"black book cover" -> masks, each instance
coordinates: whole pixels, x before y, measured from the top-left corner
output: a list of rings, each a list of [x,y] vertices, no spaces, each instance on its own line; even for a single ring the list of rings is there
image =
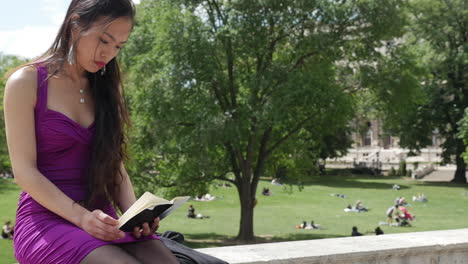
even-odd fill
[[[125,232],[133,232],[133,227],[137,226],[141,228],[143,223],[147,222],[151,225],[154,219],[159,216],[172,206],[174,205],[172,204],[161,204],[156,206],[152,209],[146,209],[141,212],[133,217],[120,227],[120,231],[121,230]]]

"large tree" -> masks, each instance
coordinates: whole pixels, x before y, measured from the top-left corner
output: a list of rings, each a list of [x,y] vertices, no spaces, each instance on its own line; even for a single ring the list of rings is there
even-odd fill
[[[288,158],[302,164],[311,147],[334,135],[341,139],[352,115],[354,88],[340,77],[353,73],[353,62],[372,61],[383,41],[400,35],[403,21],[400,10],[404,2],[399,0],[359,0],[341,1],[319,0],[288,1],[266,0],[259,1],[243,0],[163,0],[143,1],[139,5],[137,24],[122,59],[129,74],[128,89],[134,123],[132,155],[135,159],[133,170],[136,182],[155,183],[161,186],[173,186],[194,192],[202,191],[210,180],[217,179],[231,182],[238,190],[241,207],[240,227],[237,239],[250,240],[254,239],[253,218],[257,185],[269,159],[283,160]]]
[[[419,82],[411,87],[421,87],[422,97],[408,105],[402,115],[395,115],[388,118],[391,130],[400,136],[402,146],[417,149],[431,144],[431,136],[434,130],[438,131],[444,140],[442,145],[444,162],[449,163],[456,163],[457,168],[452,182],[466,183],[466,162],[462,157],[465,147],[462,139],[457,137],[459,130],[459,122],[462,118],[464,111],[468,106],[468,0],[412,0],[410,5],[411,21],[403,45],[407,46],[406,50],[410,55],[405,59],[417,57],[416,63],[401,64],[401,67],[406,67],[408,76],[415,73],[414,68],[420,72],[412,76],[418,76]],[[410,70],[408,65],[416,66]]]

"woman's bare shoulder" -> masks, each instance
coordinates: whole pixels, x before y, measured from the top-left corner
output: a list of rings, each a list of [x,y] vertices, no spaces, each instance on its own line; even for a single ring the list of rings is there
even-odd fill
[[[36,84],[37,80],[37,68],[33,65],[27,65],[18,69],[10,75],[7,81],[7,86],[10,85],[25,87],[27,86],[31,86],[31,84]]]
[[[10,75],[6,83],[5,90],[5,101],[9,98],[15,98],[15,100],[22,100],[27,99],[34,101],[36,97],[37,85],[37,70],[35,66],[31,65],[27,65],[18,69]]]

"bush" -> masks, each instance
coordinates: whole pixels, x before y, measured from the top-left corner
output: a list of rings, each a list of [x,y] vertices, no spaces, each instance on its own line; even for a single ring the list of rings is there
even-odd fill
[[[406,166],[406,162],[405,160],[401,160],[399,166],[399,170],[398,168],[397,175],[400,176],[405,176],[407,175]]]
[[[411,171],[410,169],[406,171],[406,176],[408,177],[412,177],[412,169]]]

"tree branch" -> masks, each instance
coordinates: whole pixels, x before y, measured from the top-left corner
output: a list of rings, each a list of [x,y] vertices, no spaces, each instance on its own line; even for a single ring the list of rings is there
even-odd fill
[[[235,185],[236,185],[238,184],[234,181],[224,177],[220,176],[216,176],[214,177],[213,178],[213,179],[225,181],[229,182]]]
[[[270,138],[272,127],[268,127],[263,134],[259,150],[259,153],[257,158],[257,162],[253,176],[251,188],[251,193],[255,192],[258,185],[259,178],[262,171],[267,157],[266,152],[266,147]]]
[[[298,123],[296,127],[295,127],[291,130],[283,137],[278,140],[273,146],[266,151],[265,155],[268,156],[272,153],[272,151],[278,147],[283,143],[291,136],[297,132],[303,127],[306,122],[312,119],[312,115],[304,120]]]
[[[212,81],[211,83],[212,89],[215,95],[215,96],[219,103],[221,109],[224,114],[228,109],[228,104],[229,102],[227,98],[221,93],[220,89],[217,88],[216,81]]]
[[[239,167],[239,163],[240,165],[242,161],[237,159],[235,150],[233,149],[232,145],[228,142],[227,142],[224,144],[229,154],[232,167],[237,182],[240,182],[241,174],[241,170]]]
[[[305,60],[306,59],[316,54],[314,53],[316,52],[309,52],[299,57],[296,61],[296,62],[292,68],[288,70],[288,72],[292,72],[294,70],[299,68],[304,64]]]

